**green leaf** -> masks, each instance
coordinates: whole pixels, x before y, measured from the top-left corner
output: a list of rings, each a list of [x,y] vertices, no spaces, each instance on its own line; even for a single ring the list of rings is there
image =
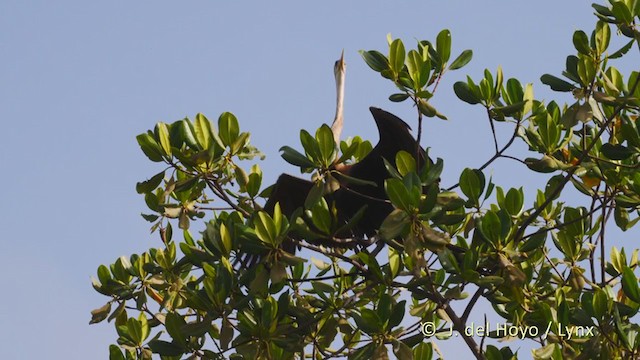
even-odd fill
[[[524,194],[521,186],[519,189],[511,188],[507,193],[505,198],[504,207],[508,214],[514,216],[518,216],[521,212],[523,208],[524,202]]]
[[[137,135],[136,139],[143,152],[151,161],[156,162],[163,162],[163,154],[162,150],[160,146],[153,137],[150,132]]]
[[[239,126],[237,118],[233,114],[229,112],[225,112],[220,115],[218,121],[219,131],[219,135],[222,142],[225,146],[229,146],[235,142],[238,137],[239,133]]]
[[[389,57],[389,62],[393,71],[397,74],[401,72],[404,66],[405,58],[406,54],[404,45],[401,39],[396,39],[390,44]]]
[[[320,198],[320,199],[311,210],[306,211],[308,217],[310,217],[314,226],[315,226],[321,231],[325,234],[329,234],[331,230],[331,225],[332,223],[328,205],[324,198]]]
[[[591,51],[591,49],[589,45],[589,39],[587,35],[584,31],[579,30],[574,32],[573,37],[573,44],[577,51],[585,55],[589,55]]]
[[[611,10],[616,19],[626,24],[630,24],[633,20],[633,16],[630,10],[627,6],[624,1],[613,1]]]
[[[304,205],[305,209],[312,209],[320,200],[324,194],[324,185],[321,181],[317,181],[311,188],[305,199]]]
[[[109,346],[109,360],[125,360],[125,358],[119,347],[113,344]]]
[[[405,101],[408,97],[409,99],[409,94],[405,93],[397,93],[389,96],[389,100],[393,102],[400,102]]]
[[[136,185],[136,193],[141,194],[151,192],[157,188],[160,184],[164,178],[165,171],[161,171],[161,172],[153,176],[152,178],[142,182],[138,182]]]
[[[640,304],[640,289],[638,285],[638,279],[635,275],[633,271],[626,265],[623,272],[622,281],[622,288],[626,296],[633,301]]]
[[[471,61],[473,54],[472,50],[466,49],[468,50],[465,50],[453,61],[449,67],[450,70],[456,70],[461,68],[468,64]]]
[[[202,114],[198,113],[195,119],[194,126],[195,136],[198,143],[202,149],[210,149],[211,145],[212,134],[211,125],[208,119]]]
[[[172,126],[172,132],[174,128],[178,130],[179,136],[185,144],[186,143],[191,149],[203,150],[199,146],[195,137],[194,133],[195,131],[192,124],[189,120],[185,118],[176,123]]]
[[[392,305],[393,299],[387,294],[382,294],[378,302],[376,310],[378,317],[383,324],[388,321],[392,311]]]
[[[576,88],[575,86],[570,83],[549,74],[544,74],[540,79],[543,84],[550,86],[552,90],[562,92],[569,92]]]
[[[316,131],[315,138],[318,144],[320,154],[322,163],[327,167],[333,162],[335,155],[336,146],[332,130],[327,124],[324,124]]]
[[[172,152],[171,151],[171,147],[169,135],[169,129],[166,123],[162,122],[158,122],[156,126],[156,135],[160,142],[161,147],[165,155],[171,156]]]
[[[413,156],[407,152],[402,150],[397,153],[395,158],[397,168],[399,173],[403,176],[411,172],[416,172],[416,162]]]
[[[254,197],[259,193],[261,185],[262,179],[262,174],[260,173],[252,172],[249,176],[249,180],[247,184],[247,192],[249,196]]]
[[[275,240],[277,235],[276,230],[275,224],[273,220],[270,215],[263,211],[259,211],[258,216],[255,220],[254,224],[256,233],[259,239],[266,243],[270,244],[275,245]]]
[[[451,34],[448,29],[444,29],[437,35],[436,42],[436,50],[440,58],[441,64],[447,63],[450,57],[451,51]]]
[[[524,242],[520,244],[519,250],[523,252],[527,252],[532,251],[537,249],[541,249],[546,240],[546,238],[547,232],[542,232],[540,233],[535,235],[531,237]]]
[[[479,206],[479,200],[485,186],[485,178],[483,173],[479,170],[474,169],[466,168],[461,174],[459,182],[462,192],[472,201],[474,205]]]
[[[395,278],[398,274],[401,268],[402,264],[402,260],[400,254],[397,250],[390,246],[388,247],[389,257],[389,266],[392,278]]]
[[[381,333],[382,329],[380,320],[377,314],[372,310],[364,308],[360,310],[360,315],[353,313],[352,316],[359,329],[364,332],[368,334],[372,334]]]
[[[137,344],[135,345],[140,345],[144,339],[143,340],[143,336],[142,325],[140,321],[134,318],[129,318],[127,321],[126,326],[128,330],[129,334],[134,342]]]
[[[609,24],[602,21],[597,21],[596,28],[594,33],[595,41],[595,47],[598,54],[603,54],[606,50],[608,48],[611,36],[611,33]]]
[[[413,359],[416,360],[432,360],[433,356],[433,351],[432,344],[429,342],[422,342],[413,348]]]
[[[385,190],[391,201],[394,205],[403,210],[407,212],[412,212],[414,208],[414,205],[408,190],[400,179],[390,178],[385,181]]]
[[[455,83],[453,87],[455,93],[457,97],[463,101],[473,105],[480,103],[480,99],[475,95],[469,86],[466,82],[459,81]]]
[[[377,72],[381,72],[390,68],[389,61],[386,56],[379,52],[374,50],[368,51],[360,50],[359,52],[365,61],[366,64],[372,69]]]
[[[303,147],[308,158],[309,158],[315,162],[319,161],[321,157],[320,151],[319,149],[319,145],[315,138],[309,134],[309,132],[304,129],[300,131],[300,137],[301,143]]]
[[[185,349],[181,346],[174,342],[170,342],[154,339],[156,340],[151,340],[148,344],[152,351],[157,354],[164,356],[180,356],[185,353]]]
[[[598,288],[595,292],[592,301],[592,305],[595,317],[601,320],[608,311],[608,305],[609,301],[608,297],[606,293],[603,289]]]
[[[612,160],[623,160],[628,158],[637,153],[633,150],[625,146],[618,144],[604,143],[600,150],[606,157]]]
[[[280,148],[282,158],[289,163],[293,165],[298,166],[302,168],[314,168],[314,163],[304,155],[292,148],[288,146],[284,146]]]
[[[489,210],[482,218],[480,221],[480,231],[488,241],[494,245],[498,243],[501,238],[501,230],[502,226],[501,221],[498,215],[494,211]]]

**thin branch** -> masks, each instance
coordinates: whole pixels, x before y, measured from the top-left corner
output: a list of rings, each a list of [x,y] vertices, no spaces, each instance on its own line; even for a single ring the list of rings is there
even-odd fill
[[[461,317],[461,321],[465,322],[467,321],[472,309],[475,305],[476,303],[483,294],[485,288],[479,287],[477,291],[474,294],[467,305]]]
[[[517,137],[518,131],[521,122],[522,121],[518,120],[515,125],[514,131],[511,137],[506,144],[481,166],[477,169],[481,171],[490,165],[492,162],[501,157],[507,157],[503,153],[511,146]],[[447,189],[448,192],[454,189],[460,185],[457,183]]]

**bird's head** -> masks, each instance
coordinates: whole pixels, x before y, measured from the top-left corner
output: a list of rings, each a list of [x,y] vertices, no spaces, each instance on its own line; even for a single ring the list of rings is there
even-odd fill
[[[336,78],[337,79],[346,72],[346,63],[344,60],[344,49],[341,54],[341,57],[335,62],[334,67],[334,74]]]

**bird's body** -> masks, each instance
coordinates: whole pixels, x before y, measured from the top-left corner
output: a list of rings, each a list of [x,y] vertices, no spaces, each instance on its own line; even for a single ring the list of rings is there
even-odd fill
[[[340,181],[340,188],[324,196],[327,202],[336,208],[338,224],[345,224],[365,205],[364,215],[357,224],[350,229],[348,233],[334,234],[339,237],[370,237],[374,235],[386,217],[393,209],[384,190],[384,181],[390,176],[384,164],[384,159],[393,164],[397,153],[403,150],[414,154],[417,145],[416,141],[409,132],[410,128],[406,123],[394,115],[378,108],[371,107],[370,110],[375,120],[379,131],[380,139],[372,151],[359,162],[352,165],[336,167],[341,173],[353,178],[368,181],[376,185],[350,183],[347,178],[338,174],[336,178]],[[288,175],[283,173],[278,179],[264,208],[266,212],[273,214],[276,203],[280,203],[281,212],[288,217],[292,215],[296,209],[303,207],[308,193],[313,186],[313,182]],[[329,238],[324,239],[304,239],[310,242],[320,245],[335,247],[344,246],[344,242],[339,242]],[[295,246],[292,240],[283,242],[283,249],[290,253],[295,253]],[[424,165],[425,154],[421,152],[418,161],[419,166]],[[302,240],[299,234],[290,234],[293,239]]]

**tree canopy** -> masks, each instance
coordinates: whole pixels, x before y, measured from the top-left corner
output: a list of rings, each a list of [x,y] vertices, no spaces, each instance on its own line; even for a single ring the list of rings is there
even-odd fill
[[[640,71],[622,72],[613,66],[627,59],[629,50],[640,50],[640,0],[611,0],[605,5],[593,4],[596,18],[592,32],[574,31],[572,49],[560,74],[543,74],[539,80],[556,92],[571,92],[575,99],[569,105],[535,99],[533,86],[504,76],[502,69],[484,71],[483,78],[454,83],[453,91],[464,103],[485,108],[495,153],[481,165],[461,171],[457,184],[442,184],[439,178],[447,159],[420,161],[421,148],[413,152],[401,151],[385,161],[384,191],[392,209],[374,235],[344,239],[346,246],[327,246],[318,239],[335,239],[363,219],[356,216],[343,224],[330,194],[344,185],[338,181],[341,165],[357,164],[372,151],[373,145],[357,136],[335,144],[330,128],[324,124],[313,134],[300,130],[301,151],[286,145],[281,150],[283,159],[309,175],[314,183],[301,208],[289,215],[278,204],[269,212],[262,208],[274,188],[262,185],[262,170],[256,162],[263,154],[250,144],[250,133],[241,131],[238,119],[230,112],[221,113],[215,124],[202,114],[169,123],[162,122],[136,138],[147,159],[160,165],[161,171],[136,185],[136,191],[143,196],[150,213],[141,215],[161,239],[160,247],[119,259],[108,266],[99,266],[93,288],[110,299],[92,312],[91,323],[114,322],[118,342],[109,348],[110,359],[151,359],[154,353],[165,359],[282,359],[311,358],[388,359],[391,353],[400,359],[428,359],[443,357],[433,339],[445,340],[460,335],[474,358],[495,360],[519,358],[518,345],[485,345],[485,338],[514,338],[533,344],[534,359],[584,358],[623,359],[640,357],[637,316],[640,305],[637,245],[628,250],[612,247],[606,236],[613,225],[626,232],[640,220]],[[446,111],[433,107],[431,99],[443,89],[439,82],[448,72],[462,68],[472,59],[472,50],[452,52],[451,32],[443,29],[433,41],[421,40],[408,50],[403,40],[388,37],[388,49],[360,51],[366,65],[398,88],[388,99],[415,108],[418,145],[424,117],[446,119]],[[518,161],[523,177],[530,171],[549,175],[527,204],[523,188],[502,188],[484,171],[495,161]],[[484,297],[504,325],[469,331],[469,318]],[[581,205],[568,206],[564,197],[571,186],[581,194]],[[529,148],[529,154],[514,154],[512,145],[522,142]],[[498,138],[496,127],[512,129],[507,139]],[[293,242],[305,255],[283,248],[283,242]],[[196,235],[189,229],[197,221],[203,230]]]

